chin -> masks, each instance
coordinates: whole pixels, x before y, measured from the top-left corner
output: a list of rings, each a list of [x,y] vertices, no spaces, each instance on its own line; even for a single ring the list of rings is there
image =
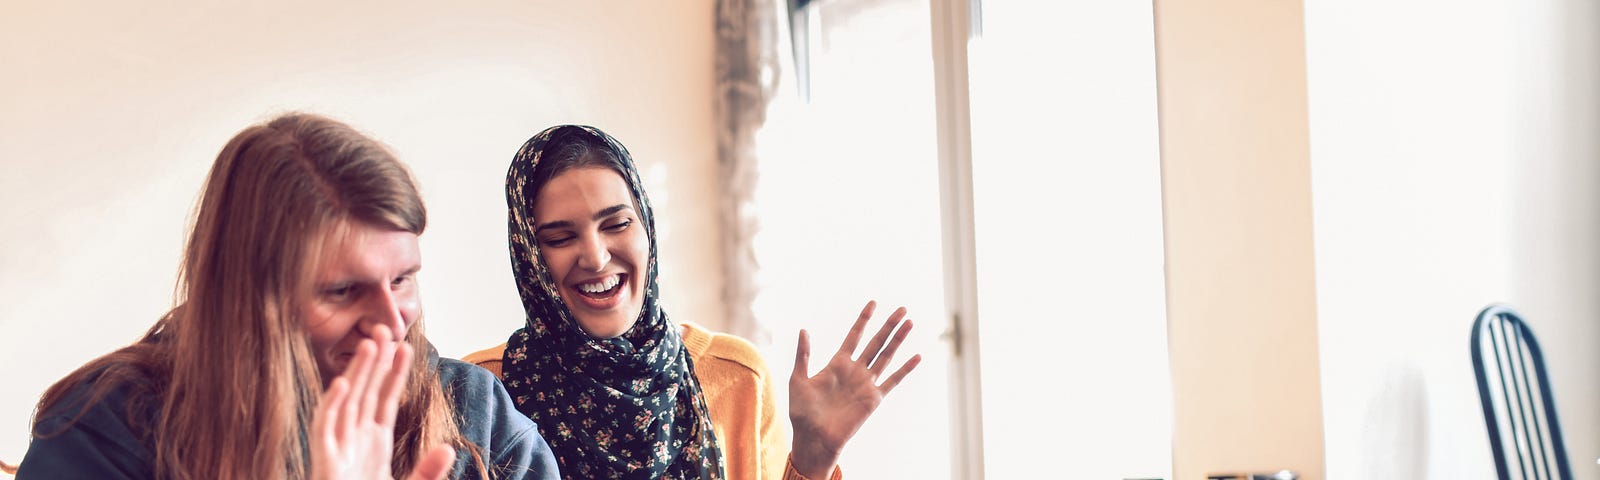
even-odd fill
[[[602,329],[597,329],[585,328],[584,330],[592,337],[602,339],[606,339],[619,337],[628,330],[625,328],[618,328],[609,326]]]
[[[596,338],[605,339],[618,337],[631,328],[633,322],[609,319],[587,319],[579,318],[578,322],[581,328],[590,336]]]

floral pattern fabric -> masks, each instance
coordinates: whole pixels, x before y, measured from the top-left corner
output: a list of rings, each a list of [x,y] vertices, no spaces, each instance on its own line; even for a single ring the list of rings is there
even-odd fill
[[[510,255],[519,292],[527,315],[525,327],[512,333],[503,357],[504,382],[519,410],[534,420],[556,455],[563,479],[720,479],[726,476],[704,396],[678,328],[660,307],[657,279],[657,250],[653,212],[629,153],[619,142],[594,127],[565,125],[550,128],[529,139],[515,155],[506,177]],[[629,185],[650,244],[644,303],[639,320],[619,338],[594,339],[581,329],[564,303],[540,255],[534,231],[532,179],[547,145],[570,135],[586,135],[602,141],[622,162],[625,172],[619,172]]]

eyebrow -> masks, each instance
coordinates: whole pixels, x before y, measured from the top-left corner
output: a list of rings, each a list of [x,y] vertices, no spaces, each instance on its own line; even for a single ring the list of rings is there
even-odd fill
[[[336,277],[331,280],[316,282],[314,286],[318,290],[326,290],[334,287],[355,285],[363,283],[368,279],[345,276],[347,277]],[[410,276],[416,275],[422,268],[419,263],[402,271],[397,277]]]
[[[334,277],[333,280],[318,280],[317,284],[317,288],[325,288],[325,286],[338,285],[346,285],[346,283],[362,283],[365,278],[351,277],[348,275],[342,275],[342,277]],[[395,277],[406,277],[406,275],[415,275],[422,271],[422,264],[416,264],[416,266],[406,267],[406,270],[400,270],[400,275],[395,275]]]
[[[417,274],[422,268],[420,263],[402,271],[401,276],[409,276]]]
[[[599,220],[613,215],[624,210],[629,210],[632,206],[625,204],[618,204],[603,209],[593,215],[592,219]],[[563,220],[540,224],[536,226],[534,232],[536,235],[540,232],[548,228],[571,228],[575,225],[572,222]]]

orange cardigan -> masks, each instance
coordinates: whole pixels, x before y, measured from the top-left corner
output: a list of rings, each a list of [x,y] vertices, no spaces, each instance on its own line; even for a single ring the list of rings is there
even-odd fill
[[[771,375],[763,358],[749,342],[736,336],[714,332],[689,322],[680,322],[684,342],[694,366],[696,378],[700,381],[715,433],[722,449],[726,471],[730,479],[809,480],[794,469],[787,459],[790,446],[785,422],[778,418]],[[462,360],[479,365],[503,379],[501,364],[506,343],[465,356]],[[831,480],[841,480],[842,472],[836,466]]]

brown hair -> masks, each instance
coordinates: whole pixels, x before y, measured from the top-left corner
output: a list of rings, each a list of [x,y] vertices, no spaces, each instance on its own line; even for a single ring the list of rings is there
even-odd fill
[[[37,405],[34,435],[49,435],[37,430],[37,417],[83,383],[93,385],[84,409],[116,387],[129,390],[128,423],[153,432],[156,477],[185,479],[278,477],[303,478],[308,475],[306,432],[324,385],[294,304],[307,290],[322,244],[354,223],[421,234],[426,226],[426,211],[410,174],[387,148],[343,123],[311,114],[287,114],[248,128],[234,136],[217,157],[200,198],[175,291],[175,305],[139,342],[91,361],[50,387]],[[478,449],[459,434],[452,408],[428,359],[429,346],[419,318],[405,336],[415,351],[409,383],[397,416],[393,471],[408,473],[428,447],[444,443],[469,452],[486,475]],[[133,412],[150,411],[160,405],[156,418],[136,419]]]

